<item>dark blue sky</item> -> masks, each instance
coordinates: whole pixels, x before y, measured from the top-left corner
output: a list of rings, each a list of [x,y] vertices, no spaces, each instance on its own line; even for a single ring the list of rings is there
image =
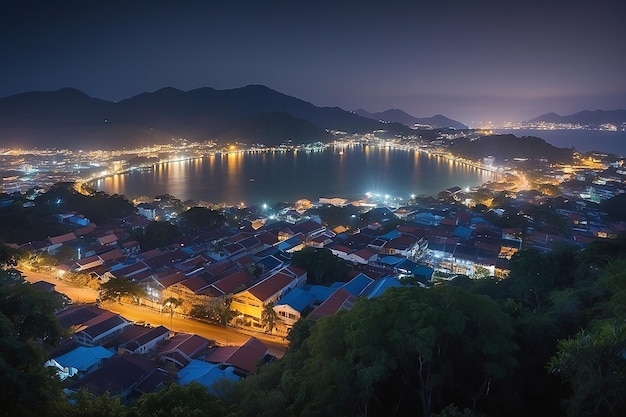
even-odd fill
[[[2,0],[0,6],[0,97],[28,91],[76,87],[95,97],[114,101],[167,86],[187,90],[205,86],[222,89],[258,83],[319,105],[378,111],[396,107],[421,118],[440,113],[474,126],[476,121],[525,120],[550,111],[565,115],[584,110],[626,108],[626,8],[621,1],[491,1],[453,0],[411,1],[220,1],[217,5],[207,1],[54,1]]]

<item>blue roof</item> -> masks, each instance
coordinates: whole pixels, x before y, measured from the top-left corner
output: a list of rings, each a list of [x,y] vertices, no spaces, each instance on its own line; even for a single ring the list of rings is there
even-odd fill
[[[285,295],[276,302],[275,305],[288,305],[297,311],[301,313],[304,309],[313,303],[316,299],[315,295],[303,290],[299,288],[295,288]]]
[[[276,246],[279,250],[287,250],[297,246],[303,243],[304,241],[304,236],[300,234],[297,234],[288,239],[281,242]]]
[[[107,359],[114,355],[114,353],[101,346],[89,347],[82,347],[82,346],[54,359],[58,364],[64,367],[73,367],[81,371],[85,371],[105,359]]]
[[[438,225],[442,217],[426,212],[422,212],[417,214],[413,222],[420,225]]]
[[[348,282],[344,284],[342,288],[354,295],[357,296],[369,285],[374,281],[365,275],[360,273]]]
[[[396,278],[389,277],[383,278],[373,282],[365,289],[361,295],[370,298],[374,298],[379,296],[383,294],[388,288],[395,287],[401,287],[402,285]]]
[[[404,258],[402,261],[395,265],[397,269],[407,270],[413,273],[419,266],[418,264],[408,259]]]
[[[452,233],[452,236],[456,236],[464,238],[468,238],[471,237],[472,231],[473,230],[468,227],[462,226],[457,226]]]
[[[194,359],[185,367],[178,372],[179,384],[182,385],[186,385],[193,382],[197,382],[210,389],[216,381],[226,378],[234,381],[238,381],[242,378],[234,374],[234,369],[231,365],[223,369],[218,365]]]
[[[380,236],[377,237],[379,237],[386,240],[390,240],[400,236],[401,234],[398,230],[394,229],[392,229],[392,230],[385,234]]]
[[[267,256],[258,261],[257,263],[265,266],[267,271],[273,270],[282,264],[283,264],[283,262],[272,255],[271,256]]]
[[[381,258],[379,258],[379,262],[389,265],[396,265],[400,263],[404,260],[406,260],[406,258],[404,258],[392,255],[388,255]]]
[[[320,285],[314,285],[306,284],[302,289],[315,296],[315,303],[321,303],[327,299],[333,294],[335,290],[329,287],[324,286]]]
[[[414,276],[415,275],[423,276],[428,280],[432,279],[432,277],[434,273],[434,269],[429,267],[418,265],[413,271]]]

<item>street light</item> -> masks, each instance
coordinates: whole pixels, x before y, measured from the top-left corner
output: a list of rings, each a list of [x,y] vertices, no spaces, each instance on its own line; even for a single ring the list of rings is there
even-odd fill
[[[173,307],[171,302],[169,301],[164,305],[169,308],[170,312],[170,330],[173,330]]]

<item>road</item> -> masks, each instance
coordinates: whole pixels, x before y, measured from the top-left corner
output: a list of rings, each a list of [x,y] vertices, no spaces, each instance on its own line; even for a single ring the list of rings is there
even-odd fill
[[[288,344],[280,337],[229,327],[223,327],[194,320],[176,315],[171,316],[168,312],[161,313],[156,309],[145,306],[108,302],[102,304],[101,308],[117,313],[131,321],[149,323],[153,326],[163,325],[169,329],[176,332],[194,333],[214,341],[220,345],[228,345],[239,346],[246,342],[251,336],[263,341],[268,347],[269,353],[277,357],[282,357]],[[94,289],[73,287],[69,282],[56,279],[48,274],[29,271],[22,271],[28,282],[45,281],[54,284],[57,291],[66,295],[76,303],[94,303],[99,293]]]
[[[55,290],[66,295],[75,303],[94,303],[98,297],[98,293],[96,290],[88,288],[79,288],[72,285],[69,282],[60,280],[46,273],[42,273],[25,270],[21,272],[26,278],[26,280],[32,283],[40,281],[43,281],[51,283],[55,285]]]

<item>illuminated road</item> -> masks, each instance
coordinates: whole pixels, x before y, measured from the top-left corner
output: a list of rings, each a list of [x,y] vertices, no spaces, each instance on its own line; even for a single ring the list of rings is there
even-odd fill
[[[286,342],[280,337],[254,332],[247,332],[241,329],[229,327],[226,328],[174,315],[172,318],[168,312],[161,313],[157,310],[144,306],[107,302],[100,307],[119,314],[130,321],[150,323],[152,326],[163,325],[169,329],[178,332],[194,333],[214,341],[220,345],[241,345],[252,336],[264,342],[268,347],[269,353],[277,357],[282,357],[286,349]],[[83,288],[76,288],[65,281],[61,281],[47,274],[28,271],[22,271],[28,282],[45,281],[54,284],[56,291],[65,294],[77,303],[94,303],[99,293],[93,289]]]
[[[55,285],[55,290],[68,296],[74,303],[91,303],[95,302],[98,296],[98,291],[88,288],[79,288],[72,285],[68,282],[57,279],[46,273],[41,273],[25,270],[21,272],[26,278],[27,281],[32,283],[40,281],[44,281]]]

